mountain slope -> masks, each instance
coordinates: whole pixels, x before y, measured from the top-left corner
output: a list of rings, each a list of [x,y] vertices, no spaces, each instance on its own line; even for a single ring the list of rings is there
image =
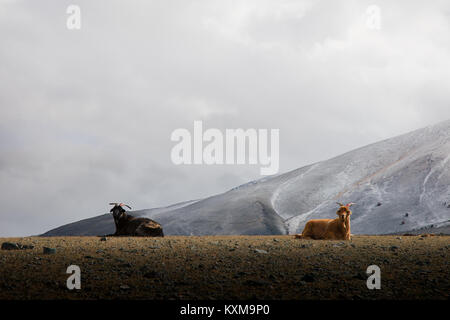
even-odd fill
[[[253,181],[224,193],[204,199],[182,203],[169,207],[136,211],[131,214],[152,218],[161,223],[166,235],[263,234],[281,234],[301,232],[306,221],[312,218],[335,218],[336,202],[355,202],[352,218],[352,234],[380,234],[406,231],[435,224],[445,224],[450,221],[450,120],[442,123],[370,145],[347,153],[337,157],[279,175]],[[108,214],[77,222],[48,231],[45,235],[91,235],[111,233],[115,230],[112,219]]]

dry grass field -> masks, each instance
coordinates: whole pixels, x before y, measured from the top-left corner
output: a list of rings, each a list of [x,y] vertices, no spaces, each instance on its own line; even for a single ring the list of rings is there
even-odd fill
[[[450,285],[449,262],[450,236],[354,236],[351,241],[327,241],[297,240],[290,236],[210,236],[198,237],[170,236],[163,238],[146,238],[118,237],[100,241],[100,237],[53,237],[2,238],[0,242],[12,242],[24,245],[33,245],[34,249],[20,250],[0,250],[0,299],[190,299],[263,299],[267,300],[278,299],[449,299]],[[81,268],[81,290],[68,290],[66,286],[66,268],[73,263]],[[374,264],[381,268],[381,290],[367,290],[365,268]],[[55,248],[56,252],[52,254],[43,254],[43,247]]]

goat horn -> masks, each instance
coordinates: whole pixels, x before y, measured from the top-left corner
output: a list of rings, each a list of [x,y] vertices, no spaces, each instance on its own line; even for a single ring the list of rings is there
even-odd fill
[[[127,207],[131,210],[132,208],[129,206],[123,203],[119,203],[121,204],[117,204],[122,207],[122,206],[126,206]]]
[[[109,203],[109,205],[119,206],[123,207],[121,206],[125,206],[128,207],[131,211],[132,208],[129,206],[123,203]]]
[[[340,206],[345,206],[341,203],[339,202],[335,202]]]
[[[349,207],[356,204],[352,202],[350,203],[349,203],[345,206],[347,207]]]

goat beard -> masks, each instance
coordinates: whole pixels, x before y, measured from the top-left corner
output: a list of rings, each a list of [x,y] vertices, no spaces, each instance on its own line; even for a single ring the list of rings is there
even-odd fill
[[[347,230],[347,225],[348,227],[350,215],[347,215],[344,220],[343,222],[343,226],[344,230]]]

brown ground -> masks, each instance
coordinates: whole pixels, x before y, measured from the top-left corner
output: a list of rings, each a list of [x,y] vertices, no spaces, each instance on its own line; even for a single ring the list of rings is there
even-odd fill
[[[415,236],[356,236],[350,241],[331,241],[297,240],[290,236],[216,236],[194,237],[171,236],[163,238],[134,238],[130,237],[110,238],[101,242],[99,237],[63,237],[45,238],[37,237],[0,239],[0,244],[6,241],[34,245],[35,249],[15,251],[0,250],[0,299],[212,299],[448,299],[450,290],[449,262],[450,236],[419,237]],[[381,290],[367,290],[365,269],[374,263],[381,268]],[[70,291],[66,287],[66,268],[72,264],[80,266],[82,289]],[[56,248],[56,254],[43,254],[43,246]],[[266,251],[257,253],[256,249]]]

